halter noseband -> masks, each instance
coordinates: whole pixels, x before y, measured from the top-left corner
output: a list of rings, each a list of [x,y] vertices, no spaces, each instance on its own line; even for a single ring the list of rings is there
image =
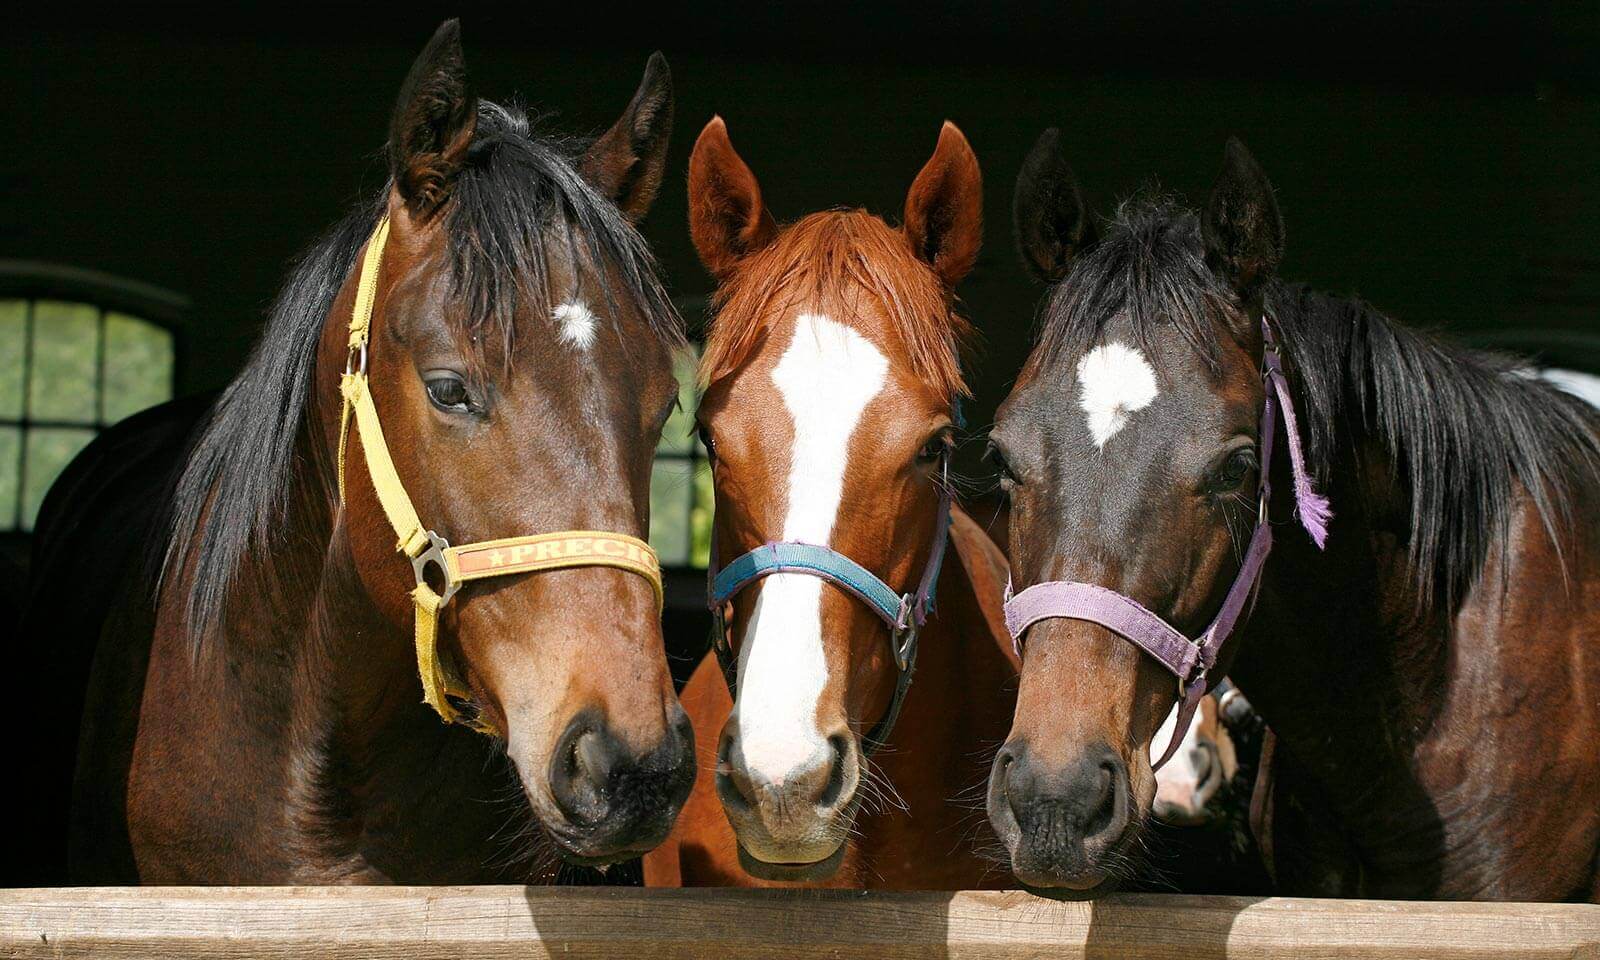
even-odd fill
[[[1266,397],[1260,424],[1260,453],[1257,524],[1240,568],[1216,616],[1198,639],[1192,640],[1132,598],[1102,586],[1082,582],[1056,581],[1037,583],[1012,596],[1009,583],[1004,614],[1020,660],[1023,635],[1029,627],[1041,620],[1056,618],[1081,620],[1098,624],[1132,642],[1176,676],[1181,707],[1170,743],[1152,769],[1159,769],[1170,758],[1185,735],[1200,700],[1211,686],[1208,677],[1221,649],[1254,596],[1273,540],[1269,519],[1270,475],[1278,409],[1283,417],[1296,489],[1297,516],[1319,549],[1325,545],[1331,511],[1327,500],[1315,492],[1306,468],[1292,400],[1283,371],[1278,342],[1268,315],[1262,312],[1263,376]]]
[[[640,575],[652,585],[660,610],[664,595],[658,557],[646,542],[630,535],[601,531],[564,531],[486,541],[454,547],[431,529],[424,528],[389,455],[367,378],[368,342],[379,270],[389,231],[389,219],[381,218],[366,246],[349,328],[348,359],[340,384],[343,400],[338,451],[338,483],[341,504],[345,494],[345,449],[352,413],[362,440],[363,456],[381,507],[398,537],[396,548],[411,561],[417,584],[411,594],[415,608],[415,649],[425,701],[447,722],[458,722],[484,733],[499,732],[480,717],[464,717],[451,701],[469,699],[471,693],[455,665],[440,655],[437,644],[438,614],[465,582],[489,577],[600,565]],[[431,566],[444,584],[438,592],[426,580]]]
[[[708,606],[712,615],[712,643],[731,693],[737,700],[737,663],[725,621],[725,608],[732,598],[753,582],[779,572],[814,576],[839,586],[866,605],[890,627],[889,641],[897,673],[893,696],[884,717],[868,732],[863,741],[864,752],[869,756],[885,743],[897,720],[914,673],[920,630],[935,607],[935,591],[948,540],[953,498],[949,481],[949,452],[941,457],[941,480],[935,532],[929,557],[915,593],[900,594],[869,570],[828,546],[792,541],[772,542],[749,551],[719,570],[715,554],[715,537],[708,572]]]

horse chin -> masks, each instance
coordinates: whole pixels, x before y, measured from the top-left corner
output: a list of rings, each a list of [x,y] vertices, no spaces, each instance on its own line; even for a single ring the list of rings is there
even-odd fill
[[[809,862],[774,862],[757,858],[740,842],[738,846],[738,857],[741,868],[752,877],[768,881],[819,882],[831,878],[842,864],[845,852],[845,844],[840,843],[832,853],[821,859]]]
[[[1036,884],[1018,876],[1020,885],[1031,894],[1049,899],[1072,902],[1094,900],[1113,892],[1117,889],[1117,880],[1100,874],[1099,879],[1087,878],[1069,883],[1065,879],[1046,878],[1046,882]],[[1086,883],[1086,886],[1077,886],[1078,882]]]
[[[664,840],[670,829],[671,821],[667,821],[658,835],[619,837],[610,831],[584,829],[559,817],[548,819],[540,814],[539,819],[544,832],[554,845],[564,861],[578,866],[603,867],[640,857],[652,850]]]
[[[1158,798],[1153,805],[1152,812],[1155,820],[1171,826],[1182,827],[1202,826],[1211,821],[1211,814],[1204,804],[1189,804],[1169,803]]]

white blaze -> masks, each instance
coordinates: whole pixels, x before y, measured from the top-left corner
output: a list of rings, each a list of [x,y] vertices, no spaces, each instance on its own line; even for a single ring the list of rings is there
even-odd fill
[[[1086,415],[1087,424],[1096,446],[1102,448],[1108,440],[1125,426],[1133,413],[1149,405],[1159,395],[1154,371],[1139,351],[1119,342],[1113,342],[1091,350],[1081,359],[1077,368],[1079,383],[1079,402]]]
[[[1227,738],[1226,732],[1218,727],[1214,740],[1203,732],[1214,703],[1202,701],[1179,746],[1165,766],[1155,772],[1156,785],[1153,812],[1157,819],[1176,824],[1192,823],[1205,817],[1207,804],[1216,795],[1224,780],[1232,776],[1231,745],[1225,751],[1222,744]],[[1150,743],[1150,759],[1153,764],[1166,748],[1175,730],[1179,708],[1176,704]],[[1221,770],[1212,769],[1220,764]]]
[[[808,575],[776,574],[764,579],[741,644],[734,723],[745,767],[752,774],[775,785],[825,759],[827,743],[817,724],[817,702],[828,680],[820,620],[822,580]],[[793,338],[771,376],[795,427],[782,539],[828,545],[841,498],[850,439],[867,405],[884,385],[889,363],[880,351],[857,332],[824,316],[807,314],[799,316]]]
[[[1547,368],[1537,372],[1536,376],[1556,386],[1564,391],[1579,397],[1592,406],[1600,407],[1600,378],[1592,374],[1557,368]]]
[[[583,350],[587,350],[594,342],[598,321],[590,309],[582,301],[570,301],[558,305],[552,312],[552,317],[559,323],[559,336],[562,341]]]

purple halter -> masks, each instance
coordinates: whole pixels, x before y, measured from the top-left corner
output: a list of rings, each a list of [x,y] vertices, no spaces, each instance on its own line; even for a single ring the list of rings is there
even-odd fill
[[[1255,594],[1273,539],[1267,510],[1270,498],[1270,473],[1276,428],[1275,408],[1282,413],[1295,485],[1296,513],[1317,547],[1324,547],[1331,510],[1328,500],[1316,493],[1307,471],[1292,400],[1283,371],[1278,344],[1270,319],[1263,312],[1263,377],[1267,390],[1260,428],[1260,451],[1258,520],[1242,565],[1215,618],[1200,637],[1194,641],[1130,597],[1096,584],[1056,581],[1035,584],[1012,596],[1008,583],[1004,615],[1020,659],[1023,634],[1037,621],[1055,618],[1075,619],[1096,623],[1134,643],[1176,676],[1181,706],[1172,739],[1153,768],[1158,770],[1171,756],[1186,733],[1199,702],[1210,687],[1208,677],[1222,647]]]

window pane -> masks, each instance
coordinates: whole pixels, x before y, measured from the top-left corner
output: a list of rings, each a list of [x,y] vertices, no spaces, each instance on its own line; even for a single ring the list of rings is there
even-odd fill
[[[702,459],[695,465],[694,490],[694,505],[691,511],[691,563],[698,568],[708,568],[714,504],[713,474],[709,462]]]
[[[14,529],[17,515],[17,499],[19,495],[18,475],[21,432],[19,427],[0,427],[0,530]]]
[[[25,342],[27,304],[25,300],[8,299],[0,301],[0,419],[19,419],[22,414],[23,358]],[[0,522],[9,524],[12,514],[5,512],[4,502],[0,502]]]
[[[689,460],[659,456],[653,467],[651,483],[650,543],[657,553],[662,564],[668,566],[682,566],[688,562],[690,542],[689,529],[691,493],[689,472],[691,468]]]
[[[96,384],[99,311],[92,305],[46,300],[35,301],[32,362],[29,379],[29,418],[91,423],[96,419]]]
[[[104,423],[112,423],[141,410],[170,399],[173,370],[173,352],[171,335],[166,331],[133,316],[109,312],[106,317],[105,348],[105,393],[103,401]]]
[[[26,435],[27,452],[23,482],[23,517],[25,529],[32,529],[39,508],[49,489],[61,471],[79,451],[95,437],[94,430],[62,428],[33,428]]]
[[[679,385],[679,405],[668,417],[657,447],[658,452],[684,454],[688,453],[695,441],[694,432],[694,417],[698,401],[697,390],[698,348],[692,345],[678,353],[674,360],[674,373]]]

